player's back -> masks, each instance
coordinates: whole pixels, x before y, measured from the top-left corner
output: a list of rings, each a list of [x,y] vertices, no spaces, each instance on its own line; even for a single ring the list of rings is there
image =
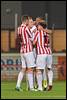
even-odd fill
[[[49,50],[49,47],[45,46],[46,43],[48,46],[48,42],[46,42],[46,37],[45,39],[46,33],[45,32],[41,30],[42,31],[37,31],[34,38],[34,41],[38,41],[36,42],[37,44],[37,53],[40,54],[48,54],[52,51]]]
[[[27,53],[27,52],[31,52],[32,50],[32,44],[30,38],[32,38],[31,32],[29,30],[27,26],[22,24],[19,28],[18,26],[18,33],[21,37],[22,39],[21,48],[20,52]]]

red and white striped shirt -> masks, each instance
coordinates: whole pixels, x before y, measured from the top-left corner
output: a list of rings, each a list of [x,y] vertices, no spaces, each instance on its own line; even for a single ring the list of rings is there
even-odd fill
[[[37,52],[38,56],[40,54],[51,54],[51,50],[49,46],[47,48],[48,43],[49,44],[47,36],[45,40],[44,34],[46,37],[47,34],[45,32],[41,31],[37,31],[35,34],[34,38],[33,43],[37,45]],[[48,41],[45,41],[46,40]],[[47,44],[47,45],[46,46],[46,44]]]
[[[22,24],[19,28],[18,26],[18,36],[19,34],[22,38],[21,48],[20,51],[21,53],[25,53],[32,52],[32,48],[33,50],[32,45],[30,38],[32,38],[32,35],[30,31],[27,26]]]

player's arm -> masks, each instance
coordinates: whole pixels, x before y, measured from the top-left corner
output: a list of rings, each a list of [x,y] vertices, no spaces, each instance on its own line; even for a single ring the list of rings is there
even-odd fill
[[[33,45],[35,45],[37,41],[38,36],[38,32],[36,32],[33,40]]]
[[[26,31],[30,38],[32,38],[32,36],[31,31],[27,28],[26,27]]]
[[[48,33],[51,34],[52,32],[52,30],[48,29],[43,29],[43,31]]]

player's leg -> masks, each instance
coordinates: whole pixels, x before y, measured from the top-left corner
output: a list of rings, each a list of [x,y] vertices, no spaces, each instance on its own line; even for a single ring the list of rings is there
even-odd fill
[[[27,67],[27,74],[29,85],[30,90],[33,90],[34,89],[33,76],[33,68],[37,65],[35,63],[35,59],[33,53],[34,52],[29,52],[31,53],[26,53],[25,56]]]
[[[42,86],[43,84],[43,90],[46,90],[47,88],[47,77],[46,66],[47,54],[44,54],[44,59],[43,57],[44,61],[44,70],[42,71],[43,77]]]
[[[52,64],[52,55],[48,55],[47,59],[47,63],[48,73],[47,72],[48,76],[48,81],[49,87],[48,85],[48,90],[49,92],[52,88],[53,82],[53,77]]]
[[[19,72],[17,81],[16,88],[16,89],[20,91],[21,89],[21,83],[26,69],[25,68],[23,69]]]
[[[38,86],[37,85],[36,73],[36,68],[35,66],[33,75],[34,81],[34,87],[36,90]],[[33,48],[33,52],[35,59],[35,65],[36,63],[36,59],[37,55],[36,52],[36,48]]]
[[[28,68],[27,71],[27,78],[29,85],[28,83],[29,87],[28,85],[29,90],[33,90],[34,89],[33,78],[33,69],[32,68]]]
[[[45,68],[42,73],[43,73],[43,82],[42,80],[43,88],[44,92],[47,88],[47,75],[46,68]]]
[[[20,88],[23,77],[26,70],[26,68],[25,59],[24,59],[22,54],[21,53],[21,58],[22,66],[22,70],[19,72],[17,81],[16,88],[18,90],[22,89]]]
[[[40,91],[44,90],[42,88],[42,74],[41,69],[36,69],[36,75],[38,87],[38,90]]]
[[[34,88],[37,89],[38,88],[36,75],[36,68],[34,68],[33,76],[34,80],[33,78],[34,82]]]
[[[44,70],[45,66],[45,60],[44,62],[45,56],[43,55],[37,55],[37,58],[36,63],[37,67],[36,68],[37,72],[36,77],[37,75],[38,88],[41,88],[42,90],[42,82],[43,78],[42,71]],[[37,69],[38,69],[38,70],[37,71]]]

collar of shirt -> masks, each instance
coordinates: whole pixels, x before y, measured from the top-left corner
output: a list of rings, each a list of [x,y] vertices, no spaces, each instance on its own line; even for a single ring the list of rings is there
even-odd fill
[[[36,28],[37,30],[36,26],[34,26],[30,29],[32,33]]]
[[[25,24],[21,24],[21,27],[25,27],[26,25]]]

